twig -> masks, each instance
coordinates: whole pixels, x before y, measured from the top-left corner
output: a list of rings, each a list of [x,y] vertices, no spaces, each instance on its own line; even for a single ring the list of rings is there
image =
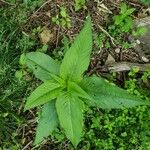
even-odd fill
[[[143,72],[147,71],[150,67],[150,63],[146,64],[133,63],[125,62],[120,62],[118,63],[110,64],[102,66],[98,66],[94,67],[91,71],[86,74],[89,76],[93,74],[93,73],[97,73],[97,71],[108,73],[109,72],[124,72],[129,71],[134,68],[138,68],[139,70],[139,72]]]
[[[119,62],[121,63],[117,63],[111,64],[107,66],[109,71],[116,72],[130,71],[130,70],[134,68],[138,68],[140,70],[138,71],[144,72],[150,68],[150,63],[144,64],[135,63],[123,62]]]
[[[115,41],[115,39],[104,29],[103,28],[101,25],[98,25],[98,26],[110,39],[113,45],[116,46]]]
[[[30,141],[22,150],[28,149],[26,148],[34,141]]]

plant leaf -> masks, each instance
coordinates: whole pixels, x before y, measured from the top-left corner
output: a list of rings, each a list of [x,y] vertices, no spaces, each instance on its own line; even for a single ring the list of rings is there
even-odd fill
[[[56,108],[61,127],[64,129],[66,135],[70,140],[74,146],[75,148],[79,142],[82,135],[83,127],[83,122],[82,107],[81,103],[77,96],[74,96],[68,93],[67,94],[65,93],[57,98],[56,103]]]
[[[39,120],[38,126],[36,132],[36,136],[34,144],[36,145],[43,141],[44,139],[45,138],[49,136],[51,133],[52,135],[52,133],[58,125],[58,119],[56,110],[55,106],[55,102],[57,101],[53,100],[45,104],[44,105],[42,109],[41,114],[39,116],[40,119]]]
[[[27,54],[26,55],[26,62],[27,66],[31,69],[37,78],[43,81],[50,80],[51,78],[50,74],[53,74],[58,75],[59,73],[59,69],[60,67],[58,63],[49,56],[43,53],[39,52],[31,52]]]
[[[93,76],[91,77],[86,78],[82,81],[81,86],[93,99],[93,105],[98,106],[102,108],[116,108],[133,107],[138,105],[142,105],[149,104],[146,102],[141,100],[135,96],[128,93],[124,90],[116,86],[112,85],[103,79],[99,77]]]
[[[25,110],[41,105],[48,102],[48,101],[52,100],[56,98],[60,91],[60,84],[52,82],[53,81],[45,81],[43,84],[36,88],[28,98],[25,106]]]
[[[92,99],[80,86],[74,82],[68,81],[68,88],[71,92],[72,93],[76,94],[77,96],[82,98],[91,100]]]
[[[91,19],[89,16],[86,22],[84,27],[79,34],[72,45],[67,51],[64,58],[60,68],[60,76],[65,80],[69,80],[77,82],[81,81],[82,77],[82,75],[84,72],[88,67],[90,60],[90,56],[92,48],[92,38],[91,23]]]

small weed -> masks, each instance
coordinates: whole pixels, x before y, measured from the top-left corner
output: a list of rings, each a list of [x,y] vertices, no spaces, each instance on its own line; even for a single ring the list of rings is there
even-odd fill
[[[113,17],[113,22],[109,25],[108,25],[107,29],[109,34],[115,39],[115,44],[120,45],[123,49],[127,49],[132,47],[132,43],[131,45],[127,40],[128,39],[124,39],[124,35],[125,36],[133,32],[135,36],[136,35],[142,34],[146,31],[144,30],[146,29],[140,28],[137,30],[133,30],[133,21],[131,16],[135,9],[133,8],[128,8],[128,6],[125,3],[121,4],[121,9],[119,13],[120,14]],[[109,39],[109,37],[108,39],[105,33],[97,34],[96,32],[94,35],[94,42],[97,48],[98,48],[102,49],[100,48],[104,47],[109,49],[111,47],[111,43]]]
[[[124,37],[128,36],[130,34],[134,36],[140,36],[145,34],[147,30],[145,27],[139,27],[135,28],[133,24],[133,20],[131,15],[132,15],[135,10],[134,8],[130,8],[124,3],[121,4],[121,9],[119,15],[114,16],[113,19],[113,24],[109,25],[108,27],[108,31],[113,38],[114,36],[117,45],[122,45],[120,46],[124,49],[128,49],[132,47],[133,45],[125,38]]]
[[[87,1],[83,0],[75,0],[75,11],[77,11],[84,7],[85,9],[85,2]]]
[[[59,26],[70,28],[71,26],[71,21],[69,16],[65,7],[60,7],[60,13],[58,14],[54,17],[52,17],[52,21],[58,25],[61,25]]]
[[[113,19],[113,24],[108,27],[108,30],[112,37],[114,37],[116,40],[116,44],[118,44],[122,46],[123,44],[123,48],[128,48],[132,45],[131,44],[124,40],[123,41],[123,36],[126,34],[132,33],[131,32],[133,28],[133,23],[131,15],[132,15],[132,13],[136,10],[133,8],[128,8],[128,6],[124,3],[122,4],[121,5],[121,9],[119,15],[114,16]]]
[[[119,31],[122,32],[126,32],[124,33],[130,32],[130,31],[133,27],[133,22],[131,17],[132,13],[136,10],[133,8],[128,8],[126,4],[124,2],[121,6],[121,9],[120,14],[115,16],[114,19],[114,24]]]
[[[42,31],[43,30],[41,26],[38,27],[33,29],[31,34],[32,36],[36,36],[40,34]]]

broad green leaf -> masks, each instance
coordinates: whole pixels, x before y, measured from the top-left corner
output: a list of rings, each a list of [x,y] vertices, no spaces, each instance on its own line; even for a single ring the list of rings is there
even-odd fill
[[[28,98],[25,106],[25,110],[41,105],[48,102],[48,101],[52,100],[56,98],[60,91],[60,84],[56,83],[54,83],[51,81],[45,81],[44,83],[34,90],[30,96]]]
[[[146,102],[141,100],[137,97],[128,93],[124,90],[116,86],[112,85],[103,79],[99,77],[93,76],[91,77],[86,78],[82,81],[81,86],[93,99],[93,105],[98,106],[102,108],[116,108],[133,107],[138,105],[142,105],[149,104]]]
[[[76,94],[77,96],[82,98],[91,100],[92,99],[80,86],[74,82],[68,81],[68,88],[70,92]]]
[[[26,62],[27,66],[31,69],[37,78],[43,81],[50,80],[51,78],[50,74],[53,74],[58,75],[59,73],[59,71],[60,65],[54,60],[49,56],[43,53],[39,52],[31,52],[27,54],[26,55]]]
[[[34,144],[36,145],[40,143],[44,140],[44,138],[48,137],[51,133],[52,135],[52,133],[58,125],[58,119],[56,110],[55,106],[55,102],[57,101],[53,100],[45,104],[44,105],[42,109],[42,111],[40,115],[39,116],[39,121],[38,126],[36,132],[36,136]]]
[[[58,97],[56,101],[56,108],[60,124],[62,128],[63,128],[68,139],[70,139],[70,140],[75,147],[76,147],[79,142],[82,135],[83,127],[83,122],[82,107],[81,103],[77,96],[72,96],[72,95],[68,93],[66,94],[65,92],[65,94]]]
[[[84,72],[88,67],[90,60],[90,56],[92,48],[92,38],[91,23],[91,19],[89,16],[86,22],[84,27],[77,37],[74,42],[71,46],[67,51],[65,55],[62,63],[60,69],[60,76],[65,80],[69,80],[77,82],[81,81],[82,77],[82,76]]]

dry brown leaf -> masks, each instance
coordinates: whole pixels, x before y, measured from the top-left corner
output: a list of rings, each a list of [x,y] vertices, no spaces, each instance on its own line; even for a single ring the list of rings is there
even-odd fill
[[[110,64],[115,63],[115,59],[109,54],[105,63],[106,64]]]
[[[50,31],[49,29],[45,29],[40,33],[39,37],[42,44],[44,45],[51,41],[52,38],[53,40],[53,35]]]

